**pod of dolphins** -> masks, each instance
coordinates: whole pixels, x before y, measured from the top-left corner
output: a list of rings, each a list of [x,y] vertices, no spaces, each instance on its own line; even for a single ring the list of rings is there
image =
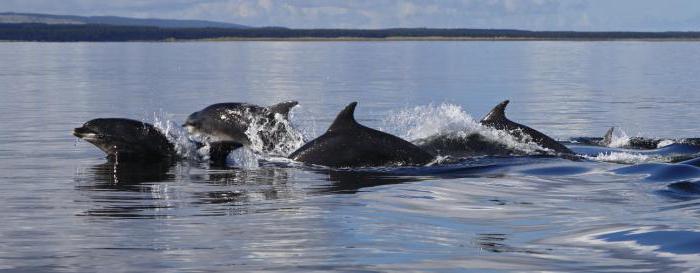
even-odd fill
[[[509,155],[514,152],[505,145],[491,142],[476,134],[454,139],[448,135],[439,135],[410,142],[393,135],[364,126],[355,120],[354,113],[358,102],[352,102],[340,112],[325,133],[286,156],[290,159],[307,164],[339,168],[397,166],[421,166],[434,162],[437,156]],[[214,164],[225,164],[226,157],[233,150],[253,144],[249,136],[252,132],[258,137],[264,150],[271,150],[280,135],[291,129],[287,121],[290,110],[297,105],[297,101],[288,101],[266,107],[245,103],[221,103],[211,105],[190,115],[182,125],[189,133],[202,136],[205,140],[195,143],[198,147],[209,146],[209,160]],[[151,124],[124,118],[99,118],[88,121],[73,131],[73,135],[94,145],[104,152],[110,161],[146,161],[177,160],[179,157],[173,144]],[[578,158],[574,152],[559,142],[536,130],[508,119],[504,113],[509,101],[505,100],[494,107],[480,122],[483,126],[503,131],[517,139],[533,142],[552,154],[567,158]],[[654,149],[664,139],[631,138],[627,148]],[[611,128],[603,138],[577,138],[571,140],[585,145],[606,146],[610,144],[614,128]],[[700,144],[700,139],[685,139],[692,144]]]

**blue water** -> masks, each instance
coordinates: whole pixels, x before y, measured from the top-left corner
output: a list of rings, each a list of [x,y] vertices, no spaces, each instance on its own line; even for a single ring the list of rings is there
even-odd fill
[[[256,163],[217,168],[193,161],[151,166],[107,163],[98,149],[71,136],[71,129],[98,117],[125,117],[159,124],[161,129],[175,128],[191,113],[216,102],[241,101],[267,105],[291,99],[300,101],[291,122],[309,139],[322,134],[340,109],[352,101],[358,101],[357,121],[411,140],[437,132],[471,126],[498,102],[510,98],[509,117],[558,139],[601,135],[612,125],[632,136],[679,138],[700,136],[700,46],[691,42],[203,42],[181,43],[0,43],[0,255],[0,272],[60,272],[367,271],[509,272],[513,271],[658,272],[694,271],[700,268],[700,167],[669,162],[669,155],[696,151],[676,144],[648,152],[569,145],[588,159],[577,161],[546,156],[478,157],[444,165],[419,168],[336,170],[305,167],[268,158]]]

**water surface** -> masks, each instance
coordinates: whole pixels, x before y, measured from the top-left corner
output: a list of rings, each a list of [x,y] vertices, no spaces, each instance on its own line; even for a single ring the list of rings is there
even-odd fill
[[[699,168],[660,163],[628,152],[631,166],[610,162],[601,156],[582,161],[536,156],[469,159],[457,165],[386,171],[340,171],[265,163],[258,166],[216,168],[190,161],[150,166],[106,163],[100,150],[71,136],[71,129],[96,117],[124,117],[176,127],[191,113],[216,102],[242,101],[266,105],[290,99],[301,101],[291,120],[309,139],[324,132],[339,110],[352,101],[359,101],[356,116],[361,123],[408,138],[426,136],[438,130],[471,124],[501,100],[511,99],[508,116],[559,139],[581,136],[600,136],[611,126],[622,128],[629,136],[699,137],[700,91],[700,46],[691,42],[199,42],[195,43],[0,43],[0,186],[0,272],[59,272],[376,271],[508,272],[513,271],[642,271],[665,272],[688,271],[700,267]]]

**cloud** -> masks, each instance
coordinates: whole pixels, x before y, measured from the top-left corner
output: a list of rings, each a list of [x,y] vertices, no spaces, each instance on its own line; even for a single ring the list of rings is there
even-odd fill
[[[284,26],[301,28],[336,27],[369,28],[398,27],[454,27],[477,28],[507,28],[545,30],[631,30],[660,29],[667,30],[700,28],[697,22],[700,17],[700,2],[693,0],[618,0],[614,1],[594,0],[377,0],[314,0],[300,1],[278,0],[133,0],[111,1],[77,0],[1,0],[0,10],[9,11],[82,15],[108,15],[181,19],[200,19],[230,22],[258,26]]]

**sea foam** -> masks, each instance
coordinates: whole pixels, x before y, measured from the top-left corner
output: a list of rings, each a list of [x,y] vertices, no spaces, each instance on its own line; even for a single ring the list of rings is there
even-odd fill
[[[448,135],[451,137],[467,137],[473,134],[478,134],[490,141],[501,144],[522,154],[532,154],[551,153],[552,151],[542,147],[527,137],[519,138],[514,137],[508,132],[487,127],[482,125],[470,115],[457,105],[446,103],[432,104],[405,108],[390,114],[382,121],[382,130],[396,135],[410,141],[414,141],[423,138],[439,135]]]

